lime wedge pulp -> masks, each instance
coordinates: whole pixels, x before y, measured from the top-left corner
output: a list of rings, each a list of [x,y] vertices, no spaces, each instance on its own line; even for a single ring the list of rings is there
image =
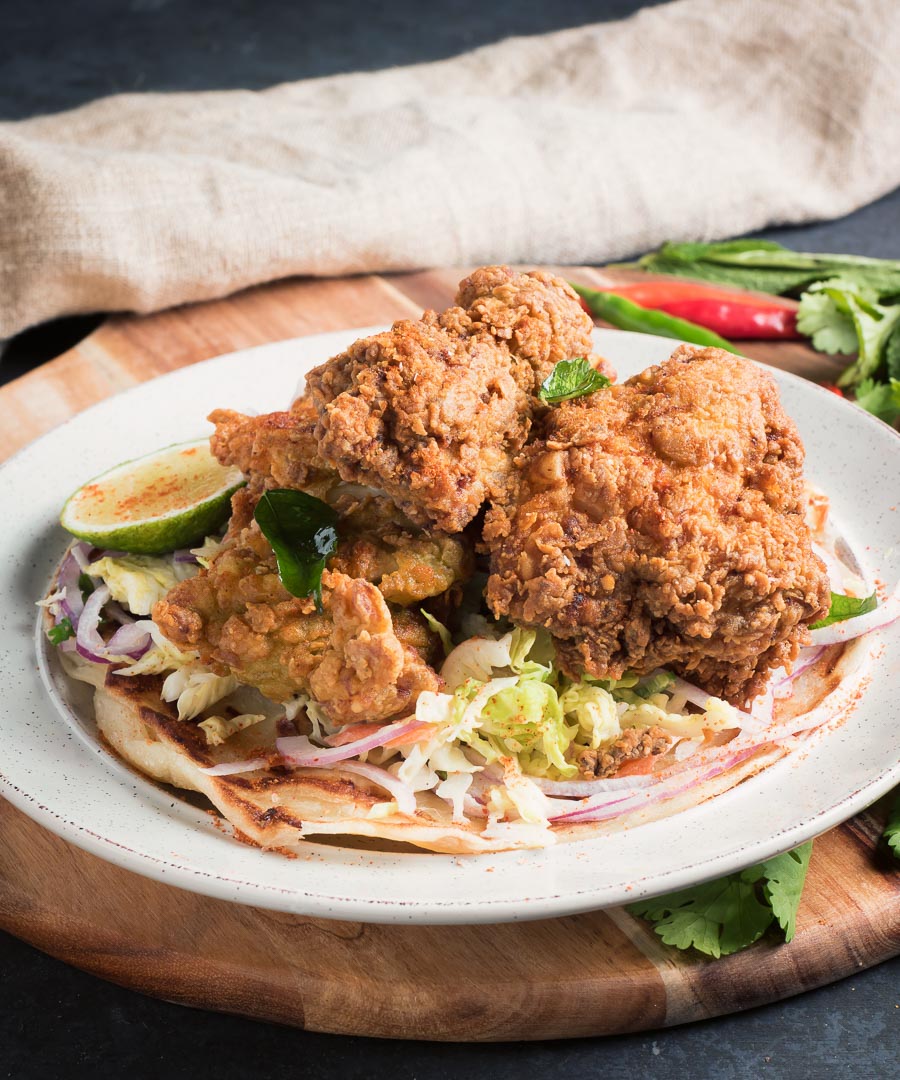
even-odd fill
[[[208,440],[201,439],[171,446],[134,460],[123,463],[90,481],[71,495],[64,505],[60,518],[61,525],[74,536],[100,547],[142,554],[161,554],[201,542],[205,536],[219,528],[229,516],[231,495],[245,482],[240,471],[220,465],[210,453]]]

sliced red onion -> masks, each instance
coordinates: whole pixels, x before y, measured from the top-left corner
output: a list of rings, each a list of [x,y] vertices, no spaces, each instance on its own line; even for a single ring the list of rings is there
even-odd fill
[[[106,644],[105,650],[108,655],[117,657],[126,656],[135,660],[144,655],[150,647],[152,643],[148,619],[138,622],[133,621],[122,626],[117,630]]]
[[[119,603],[111,600],[106,606],[104,610],[105,617],[122,625],[131,624],[135,622],[135,618],[122,607]]]
[[[77,629],[77,624],[84,607],[84,602],[78,582],[84,568],[88,564],[87,553],[89,549],[88,545],[79,543],[72,546],[69,550],[61,565],[57,580],[58,587],[65,590],[65,598],[61,602],[63,613],[72,622],[73,628]]]
[[[718,760],[707,764],[703,769],[686,777],[681,773],[666,781],[660,781],[649,790],[639,791],[623,798],[601,802],[590,801],[583,806],[551,818],[552,823],[564,823],[578,821],[602,821],[636,810],[640,810],[662,800],[672,798],[713,777],[736,766],[753,754],[763,743],[735,751]]]
[[[85,572],[91,560],[90,558],[91,546],[84,542],[81,542],[74,545],[70,548],[70,553],[75,560],[79,567],[80,572]]]
[[[108,663],[109,659],[105,655],[106,645],[98,631],[102,607],[110,598],[109,586],[100,585],[90,595],[84,605],[79,621],[76,634],[76,648],[80,655],[96,663]]]
[[[790,674],[784,672],[774,683],[775,689],[779,689],[790,684],[797,678],[812,667],[820,659],[826,646],[813,646],[802,649]]]
[[[322,766],[335,764],[352,758],[421,728],[421,722],[414,718],[377,728],[372,734],[342,746],[325,749],[316,746],[304,735],[276,739],[276,748],[291,764],[298,766]]]
[[[608,792],[625,792],[650,786],[656,781],[652,775],[637,775],[638,776],[613,777],[590,781],[555,781],[538,777],[529,777],[546,795],[580,799]]]
[[[105,642],[98,631],[102,609],[109,599],[110,591],[107,585],[99,585],[85,602],[76,632],[75,647],[79,654],[92,662],[108,664],[125,657],[137,659],[145,653],[151,644],[148,619],[130,623],[120,627],[109,641]]]
[[[268,765],[268,758],[254,758],[237,761],[221,763],[211,767],[199,768],[199,772],[212,776],[224,776],[238,774],[264,768]]]
[[[173,561],[177,563],[198,564],[197,556],[192,553],[191,549],[178,549],[173,552]]]
[[[386,789],[396,801],[400,812],[411,816],[416,813],[416,797],[411,787],[383,768],[367,763],[342,761],[334,767],[339,771],[348,772],[359,775]],[[331,767],[324,765],[317,765],[311,767]]]
[[[900,617],[900,592],[896,591],[877,608],[865,614],[810,631],[810,636],[814,645],[822,647],[849,641],[892,624]]]

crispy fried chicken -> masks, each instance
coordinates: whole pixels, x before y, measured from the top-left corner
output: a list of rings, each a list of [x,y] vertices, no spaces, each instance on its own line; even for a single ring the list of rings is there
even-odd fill
[[[440,681],[431,666],[437,641],[418,610],[424,600],[443,595],[471,574],[471,552],[462,538],[423,535],[406,523],[398,523],[396,511],[386,498],[339,496],[345,502],[340,545],[323,576],[323,611],[317,614],[313,599],[292,597],[280,582],[274,553],[252,516],[257,497],[252,484],[235,495],[232,521],[223,545],[206,570],[174,587],[154,608],[152,615],[164,634],[179,648],[197,650],[204,663],[221,672],[228,672],[279,702],[311,690],[334,722],[377,721],[410,709],[420,689],[436,689]]]
[[[707,690],[741,706],[763,689],[769,671],[793,659],[810,623],[828,612],[829,590],[823,565],[813,552],[804,514],[802,475],[803,449],[794,425],[781,408],[775,383],[761,368],[721,350],[681,346],[667,361],[621,384],[547,411],[534,440],[523,452],[509,498],[490,512],[483,533],[492,550],[492,572],[486,593],[492,610],[520,625],[545,626],[553,636],[561,663],[570,673],[617,678],[627,670],[645,674],[664,665],[690,676]]]
[[[421,320],[398,321],[390,331],[359,341],[309,374],[306,386],[320,418],[316,431],[319,455],[347,480],[370,485],[386,492],[412,521],[453,533],[463,530],[485,502],[501,498],[510,478],[513,458],[527,438],[533,414],[540,405],[534,394],[559,359],[591,355],[591,320],[580,307],[576,294],[566,283],[543,272],[517,273],[506,267],[481,268],[461,283],[456,305],[441,313],[426,312]]]

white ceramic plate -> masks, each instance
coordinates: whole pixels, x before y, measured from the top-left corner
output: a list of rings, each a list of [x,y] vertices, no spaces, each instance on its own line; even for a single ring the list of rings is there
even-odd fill
[[[811,740],[808,748],[709,803],[630,831],[534,852],[458,857],[422,853],[390,854],[308,843],[294,860],[237,843],[202,811],[132,772],[97,742],[89,715],[73,713],[51,689],[47,665],[35,658],[35,600],[43,596],[67,539],[55,521],[65,498],[77,486],[115,463],[209,430],[203,419],[215,406],[262,412],[287,406],[303,372],[371,330],[349,330],[265,346],[210,360],[144,384],[84,412],[23,450],[0,470],[0,756],[0,793],[51,831],[109,861],[172,885],[238,902],[310,915],[380,922],[492,922],[555,916],[619,904],[717,877],[782,852],[849,817],[900,781],[900,731],[896,705],[900,684],[900,623],[871,638],[874,674],[861,703],[841,726]],[[799,425],[807,450],[807,476],[831,495],[833,512],[867,572],[893,589],[900,572],[900,440],[887,426],[803,379],[776,372],[786,408]],[[598,330],[595,345],[626,377],[668,356],[674,343],[653,337]]]

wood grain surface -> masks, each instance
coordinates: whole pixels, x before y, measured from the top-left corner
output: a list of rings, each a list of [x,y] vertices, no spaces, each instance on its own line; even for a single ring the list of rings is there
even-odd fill
[[[668,948],[643,924],[620,909],[566,918],[490,927],[392,927],[304,918],[214,900],[142,878],[67,844],[0,799],[0,927],[57,957],[114,982],[173,1001],[322,1031],[401,1038],[456,1040],[515,1040],[618,1033],[681,1023],[756,1006],[830,982],[900,953],[900,876],[876,845],[881,826],[877,809],[860,815],[817,840],[794,941],[789,946],[766,940],[733,957],[709,961]],[[128,386],[221,353],[288,337],[389,321],[447,305],[462,271],[442,270],[388,277],[290,281],[246,291],[232,298],[143,317],[114,317],[60,358],[0,389],[0,460],[84,408]],[[798,343],[746,345],[747,354],[812,378],[833,379],[840,365]],[[566,272],[573,279],[600,286],[634,274],[582,268]]]

